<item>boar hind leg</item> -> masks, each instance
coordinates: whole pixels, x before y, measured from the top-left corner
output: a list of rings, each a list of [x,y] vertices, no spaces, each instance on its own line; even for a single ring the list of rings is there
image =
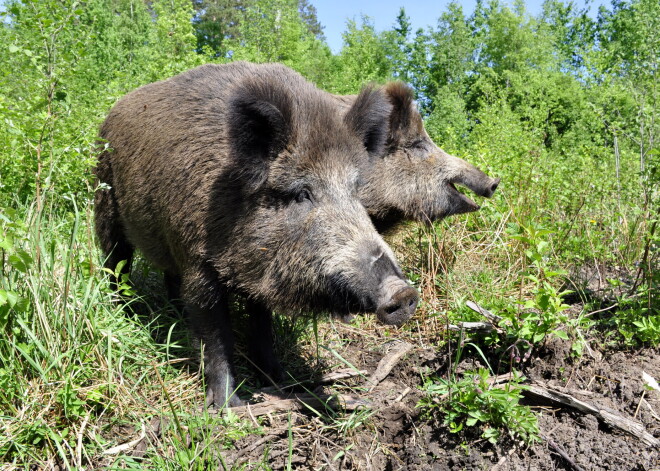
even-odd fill
[[[189,316],[194,335],[201,341],[204,349],[204,367],[207,384],[207,405],[215,404],[216,407],[232,407],[241,405],[242,401],[237,395],[232,362],[233,352],[233,336],[229,314],[226,290],[222,289],[214,278],[208,272],[202,274],[184,275],[181,294],[185,304],[185,309]]]
[[[104,266],[116,274],[117,265],[122,261],[127,261],[118,274],[119,276],[130,273],[131,266],[134,249],[125,236],[122,223],[120,219],[114,194],[114,189],[98,189],[95,198],[95,224],[97,236],[102,250],[106,258]],[[115,290],[119,281],[115,275],[111,275],[111,282]]]
[[[248,300],[246,306],[249,316],[249,330],[248,334],[250,355],[260,373],[268,380],[272,382],[277,382],[281,380],[283,376],[283,370],[276,356],[274,349],[274,340],[273,333],[272,312],[260,303],[254,301]]]

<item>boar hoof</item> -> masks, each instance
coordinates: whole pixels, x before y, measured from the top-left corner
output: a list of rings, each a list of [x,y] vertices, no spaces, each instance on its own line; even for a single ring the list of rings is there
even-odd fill
[[[207,388],[206,401],[206,406],[209,407],[214,406],[219,409],[227,407],[238,407],[244,405],[244,402],[240,399],[235,391],[230,391],[226,393],[225,389],[220,387],[216,388],[210,386]],[[230,397],[226,397],[228,393]]]

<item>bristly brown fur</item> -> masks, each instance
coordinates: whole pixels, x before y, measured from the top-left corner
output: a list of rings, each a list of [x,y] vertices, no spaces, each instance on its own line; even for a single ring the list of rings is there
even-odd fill
[[[355,100],[351,108],[344,118],[348,125],[354,129],[363,139],[366,148],[370,155],[379,156],[383,154],[387,136],[387,127],[377,125],[387,120],[392,113],[392,106],[388,104],[387,100],[382,90],[378,89],[373,86],[367,86],[362,89]]]
[[[230,397],[234,384],[231,368],[232,335],[227,302],[229,290],[244,296],[254,305],[254,339],[266,339],[270,333],[269,308],[284,311],[327,310],[345,313],[372,309],[387,323],[401,323],[414,312],[418,294],[407,285],[392,253],[374,229],[356,195],[359,167],[371,158],[367,151],[378,152],[385,140],[390,104],[380,90],[365,90],[345,119],[331,98],[290,69],[278,64],[235,63],[201,66],[167,80],[141,87],[117,102],[99,131],[111,149],[100,154],[96,177],[111,188],[97,190],[95,213],[97,234],[112,270],[122,258],[130,261],[134,249],[139,249],[152,264],[164,270],[172,291],[180,293],[196,335],[204,341],[210,398],[219,405]],[[272,346],[261,347],[260,359],[267,369],[273,367]]]
[[[388,83],[384,86],[384,90],[392,106],[392,110],[389,121],[389,132],[387,145],[390,150],[400,143],[406,133],[412,131],[419,132],[419,129],[412,129],[414,115],[416,112],[414,101],[414,92],[409,86],[402,82],[396,81]]]
[[[491,197],[500,180],[493,179],[463,160],[448,154],[434,144],[424,129],[422,117],[416,107],[413,88],[401,82],[390,82],[381,88],[392,106],[389,118],[389,128],[384,153],[361,167],[359,197],[379,231],[386,232],[404,220],[415,220],[427,223],[452,215],[476,210],[479,206],[455,190],[454,184],[462,184],[482,196]],[[354,102],[355,95],[341,96],[333,95],[338,107],[344,110]]]

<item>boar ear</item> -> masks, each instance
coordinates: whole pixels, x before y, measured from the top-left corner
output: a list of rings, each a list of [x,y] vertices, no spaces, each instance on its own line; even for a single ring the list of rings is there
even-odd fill
[[[412,124],[413,114],[416,110],[414,102],[414,93],[412,88],[402,82],[390,82],[385,87],[385,91],[392,106],[389,123],[389,133],[387,139],[387,147],[395,146],[402,142],[405,136],[407,130],[411,130]]]
[[[349,127],[361,138],[369,154],[376,156],[381,156],[384,154],[388,128],[388,119],[391,111],[391,107],[385,95],[382,91],[371,86],[367,86],[362,90],[349,110],[345,115],[344,120]]]
[[[243,84],[235,92],[229,103],[228,128],[229,144],[238,163],[243,169],[242,173],[247,174],[254,183],[258,185],[265,179],[269,162],[275,158],[287,145],[291,136],[292,108],[292,100],[288,91],[277,85],[263,81],[256,81]]]

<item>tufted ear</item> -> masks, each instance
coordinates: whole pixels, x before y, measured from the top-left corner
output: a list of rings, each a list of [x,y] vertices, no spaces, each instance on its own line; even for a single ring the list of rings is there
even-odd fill
[[[387,147],[394,147],[401,143],[406,133],[413,125],[413,114],[416,110],[414,100],[414,93],[412,88],[402,82],[390,82],[384,88],[386,94],[392,106],[389,123],[389,131],[387,139]]]
[[[266,179],[269,164],[288,145],[292,132],[292,99],[288,91],[277,84],[270,83],[266,80],[255,80],[241,84],[235,91],[230,99],[228,117],[228,130],[229,144],[232,149],[232,154],[242,168],[241,174],[246,174],[254,184],[259,185]]]
[[[372,86],[364,87],[343,119],[346,123],[362,140],[366,149],[370,155],[377,156],[381,156],[384,154],[388,131],[388,120],[392,107],[389,102],[383,91]]]

